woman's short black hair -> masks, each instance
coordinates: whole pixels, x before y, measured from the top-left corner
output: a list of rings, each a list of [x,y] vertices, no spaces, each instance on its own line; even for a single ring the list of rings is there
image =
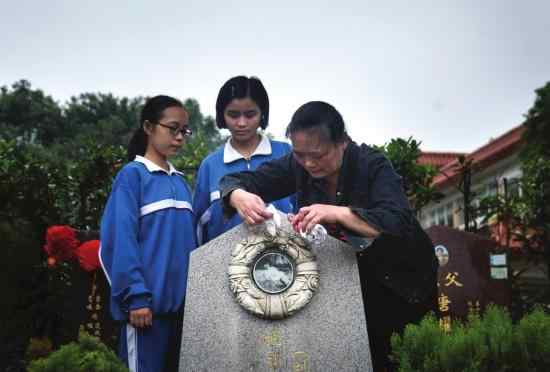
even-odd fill
[[[318,130],[321,136],[333,143],[340,143],[350,139],[346,131],[344,121],[340,113],[331,105],[325,102],[319,101],[312,101],[301,106],[294,114],[286,130],[286,137],[290,137],[290,135],[296,132],[310,130]]]
[[[268,95],[260,79],[256,77],[237,76],[228,80],[221,88],[218,94],[216,105],[216,121],[218,128],[222,129],[227,127],[224,118],[224,112],[228,104],[234,99],[250,98],[257,104],[261,111],[260,125],[263,130],[268,126],[269,112],[269,102]]]
[[[172,97],[162,95],[158,95],[147,100],[141,111],[139,126],[134,133],[128,145],[127,154],[128,161],[133,161],[136,155],[144,155],[147,148],[148,139],[143,127],[145,120],[155,125],[162,117],[164,110],[170,107],[184,107],[180,101]]]

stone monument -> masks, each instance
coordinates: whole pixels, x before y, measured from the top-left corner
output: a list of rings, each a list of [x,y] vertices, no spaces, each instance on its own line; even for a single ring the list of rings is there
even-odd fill
[[[274,235],[243,225],[238,226],[191,253],[180,359],[180,372],[191,371],[372,371],[370,352],[356,257],[351,247],[340,241],[329,237],[321,243],[311,244],[292,232],[288,224],[284,224]]]
[[[452,320],[465,320],[468,314],[480,315],[490,302],[502,306],[509,306],[511,301],[511,285],[509,279],[496,279],[491,277],[490,253],[496,250],[496,243],[492,240],[479,235],[454,229],[446,226],[433,226],[425,230],[434,244],[434,248],[440,264],[438,272],[438,302],[440,322],[443,329],[450,330],[452,326]]]

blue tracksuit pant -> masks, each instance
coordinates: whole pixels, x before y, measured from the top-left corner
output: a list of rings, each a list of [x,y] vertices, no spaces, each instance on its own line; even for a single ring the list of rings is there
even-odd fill
[[[153,318],[153,326],[144,328],[136,328],[128,323],[122,325],[120,334],[119,351],[119,357],[127,366],[131,372],[176,372],[179,359],[182,327],[181,316],[173,315],[175,316],[167,317]]]

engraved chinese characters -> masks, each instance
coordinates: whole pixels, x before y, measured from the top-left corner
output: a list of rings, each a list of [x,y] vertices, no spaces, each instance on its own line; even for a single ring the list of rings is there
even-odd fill
[[[319,271],[315,257],[306,240],[291,233],[281,231],[274,235],[268,234],[252,234],[236,245],[231,255],[231,259],[228,271],[229,281],[229,286],[236,300],[244,309],[257,316],[270,319],[280,319],[290,316],[303,307],[310,301],[319,286]]]
[[[300,351],[289,352],[285,350],[283,338],[277,328],[273,328],[269,334],[260,337],[260,341],[270,348],[269,349],[265,356],[265,364],[270,370],[277,371],[307,372],[311,371],[308,352]]]

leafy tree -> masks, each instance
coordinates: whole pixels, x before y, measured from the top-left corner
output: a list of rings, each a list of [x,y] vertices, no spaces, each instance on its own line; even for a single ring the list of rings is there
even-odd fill
[[[526,146],[523,153],[524,158],[537,157],[542,157],[546,159],[550,159],[550,81],[545,86],[535,90],[536,95],[535,102],[526,115],[525,125],[527,130],[524,135],[524,138],[529,146]]]
[[[69,163],[67,171],[71,187],[64,189],[58,189],[59,201],[59,207],[62,211],[65,223],[82,230],[98,230],[101,216],[109,195],[114,177],[124,164],[126,157],[126,151],[123,146],[101,145],[88,140],[81,149],[81,161]]]
[[[190,186],[194,189],[195,176],[201,162],[211,151],[205,138],[205,135],[200,132],[193,134],[192,138],[188,140],[179,154],[175,158],[171,160],[175,167],[184,173],[187,181]]]
[[[550,276],[550,81],[545,86],[536,90],[536,98],[533,107],[528,110],[525,123],[526,129],[524,136],[526,145],[522,154],[523,164],[523,172],[526,182],[525,194],[529,201],[532,208],[529,223],[536,233],[535,238],[543,248],[547,266],[548,275]]]
[[[211,151],[221,144],[223,140],[216,125],[214,118],[210,116],[204,116],[200,110],[200,106],[197,100],[190,98],[184,101],[184,106],[189,115],[189,124],[194,133],[193,137],[198,138],[205,143],[209,151]]]
[[[64,110],[64,114],[69,126],[69,130],[67,134],[78,147],[82,142],[91,140],[103,145],[124,146],[128,143],[131,133],[138,127],[139,113],[144,102],[143,97],[131,98],[124,97],[120,98],[116,97],[111,94],[95,93],[84,93],[76,97],[71,97]]]
[[[3,206],[1,213],[2,219],[16,231],[21,225],[21,219],[25,220],[35,227],[36,237],[40,236],[47,226],[58,221],[60,217],[60,211],[56,207],[56,190],[67,187],[67,177],[62,165],[55,161],[51,155],[40,145],[27,144],[10,141],[0,140],[0,202]]]
[[[60,106],[49,96],[45,95],[43,91],[30,88],[31,84],[25,80],[21,80],[12,84],[11,89],[5,86],[0,87],[0,137],[7,140],[14,139],[24,142],[36,143],[46,145],[50,145],[62,138],[66,125]]]
[[[398,138],[393,139],[388,143],[377,148],[383,151],[392,164],[396,171],[403,179],[404,190],[413,208],[416,212],[420,211],[423,207],[433,201],[437,201],[441,199],[443,195],[432,186],[433,179],[438,172],[436,168],[430,165],[426,165],[418,164],[417,160],[421,154],[420,145],[422,143],[410,137],[408,139]]]
[[[519,182],[521,192],[517,194],[506,193],[482,199],[476,213],[486,222],[491,221],[503,227],[506,235],[503,240],[506,248],[515,248],[510,252],[520,254],[527,258],[531,264],[545,263],[547,276],[550,278],[550,130],[550,82],[543,87],[536,90],[537,95],[533,107],[529,110],[524,124],[526,129],[523,138],[525,142],[521,156],[522,175]],[[519,295],[514,297],[513,311],[516,316],[532,308],[536,303],[545,302],[550,302],[550,291],[538,291],[532,294],[522,293],[521,280],[524,270],[513,273],[512,282],[513,288]]]
[[[193,188],[194,184],[194,177],[202,161],[206,156],[217,148],[224,141],[217,127],[214,119],[210,116],[204,116],[201,111],[199,103],[194,99],[191,98],[184,101],[184,106],[189,115],[189,125],[193,131],[193,135],[187,139],[182,151],[172,161],[176,168],[184,172],[188,182]]]

